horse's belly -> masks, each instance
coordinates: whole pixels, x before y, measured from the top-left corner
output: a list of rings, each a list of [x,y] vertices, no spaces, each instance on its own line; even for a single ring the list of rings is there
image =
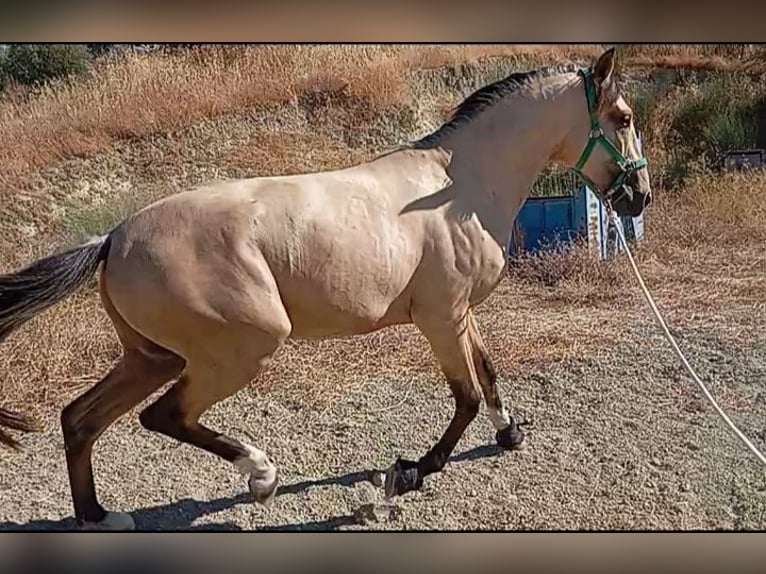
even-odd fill
[[[311,249],[303,248],[301,257],[295,265],[285,265],[286,258],[280,258],[272,268],[285,306],[293,324],[293,336],[297,338],[340,336],[369,332],[386,325],[404,322],[409,319],[409,286],[419,259],[415,249],[403,239],[373,242],[359,234],[347,233],[345,239],[342,232],[336,231],[334,235],[327,234],[327,239],[313,242]]]
[[[367,333],[392,324],[406,323],[410,320],[409,311],[409,295],[405,286],[401,286],[396,296],[386,295],[378,290],[367,288],[369,284],[365,281],[350,283],[293,278],[287,281],[278,281],[283,302],[290,318],[293,328],[291,336],[295,338],[323,338]]]
[[[275,222],[267,234],[262,234],[259,246],[269,263],[279,287],[281,297],[293,324],[293,334],[295,338],[341,336],[368,332],[387,325],[409,320],[408,288],[421,257],[423,243],[418,238],[418,226],[406,226],[379,207],[374,205],[357,213],[347,205],[327,215],[301,212],[301,218],[294,218],[290,225]]]

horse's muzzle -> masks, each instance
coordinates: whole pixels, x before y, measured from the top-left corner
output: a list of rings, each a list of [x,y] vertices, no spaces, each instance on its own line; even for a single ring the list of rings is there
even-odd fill
[[[624,184],[615,190],[610,199],[611,204],[616,213],[621,217],[639,217],[651,201],[651,194],[637,191],[631,186]]]

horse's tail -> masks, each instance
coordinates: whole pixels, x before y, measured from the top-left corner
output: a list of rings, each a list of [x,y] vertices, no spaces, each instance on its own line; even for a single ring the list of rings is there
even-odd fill
[[[20,450],[20,443],[2,429],[2,427],[23,432],[32,432],[38,430],[38,425],[31,417],[0,407],[0,443],[16,450]]]
[[[0,277],[0,343],[4,340],[11,332],[33,317],[71,294],[84,284],[97,270],[101,261],[105,259],[110,247],[110,234],[92,240],[75,248],[38,260],[22,270]],[[36,425],[30,417],[0,407],[0,426],[24,432],[36,431]],[[0,429],[0,444],[19,449],[19,443]]]

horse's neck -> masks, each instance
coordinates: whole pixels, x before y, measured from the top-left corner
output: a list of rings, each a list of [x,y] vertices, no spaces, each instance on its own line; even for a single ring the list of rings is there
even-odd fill
[[[456,197],[466,211],[476,214],[483,226],[504,249],[507,244],[514,219],[529,194],[538,175],[554,156],[558,145],[570,128],[566,119],[572,115],[567,108],[571,103],[563,92],[552,98],[519,97],[496,104],[497,108],[489,110],[444,138],[440,145],[451,151],[453,155],[449,171]]]

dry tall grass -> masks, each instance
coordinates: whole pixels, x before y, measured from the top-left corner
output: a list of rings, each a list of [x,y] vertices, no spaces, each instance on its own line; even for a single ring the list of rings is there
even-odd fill
[[[243,108],[285,104],[306,91],[343,86],[349,93],[383,107],[401,101],[407,94],[406,72],[455,65],[498,56],[525,67],[573,60],[587,61],[597,56],[601,48],[595,45],[449,45],[427,46],[391,45],[253,46],[205,47],[194,50],[134,54],[130,53],[102,60],[87,78],[75,82],[54,83],[30,98],[26,92],[12,91],[0,104],[0,160],[4,167],[0,181],[5,187],[19,185],[30,171],[63,158],[86,156],[107,148],[116,141],[180,129]],[[659,58],[675,57],[674,66],[694,65],[694,58],[730,64],[729,58],[759,53],[756,48],[661,45],[628,48],[625,65],[653,63]]]
[[[120,140],[177,130],[207,119],[248,108],[286,104],[300,95],[314,91],[346,90],[348,96],[364,99],[378,106],[387,106],[407,98],[406,72],[418,69],[463,63],[490,56],[507,56],[531,62],[563,61],[571,56],[592,56],[597,52],[593,46],[567,48],[524,46],[447,46],[437,47],[395,46],[269,45],[257,46],[205,47],[189,51],[124,54],[101,61],[87,79],[66,83],[55,83],[30,98],[26,92],[13,93],[0,103],[0,160],[3,164],[3,184],[16,183],[30,171],[62,158],[87,156],[102,150]]]

